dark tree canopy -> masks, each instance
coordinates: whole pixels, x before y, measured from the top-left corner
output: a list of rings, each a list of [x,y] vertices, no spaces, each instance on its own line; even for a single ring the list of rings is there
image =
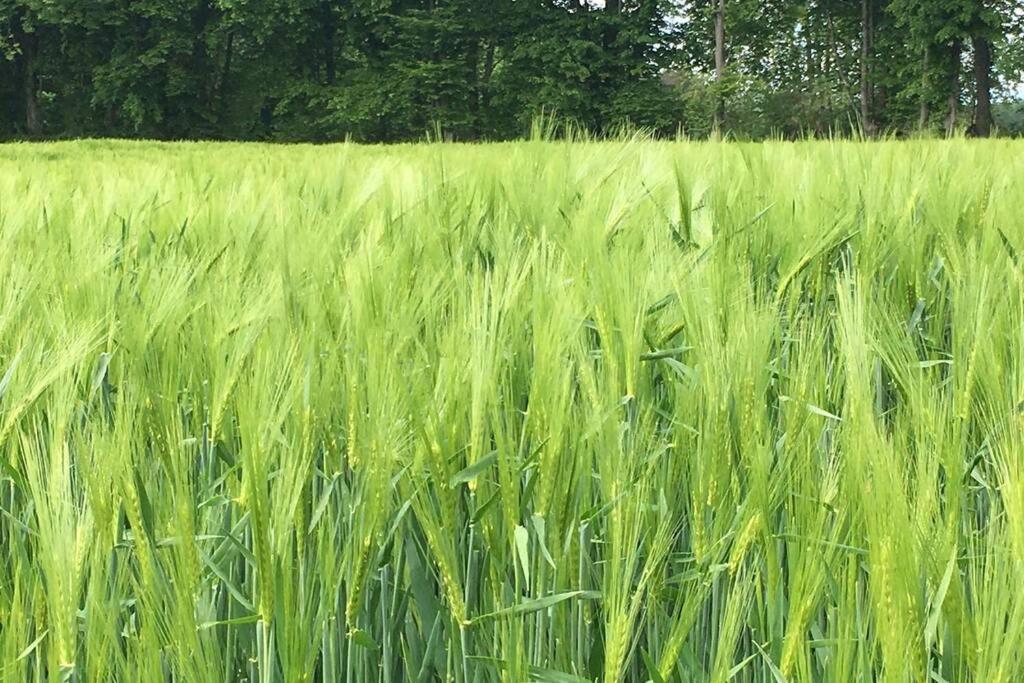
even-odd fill
[[[506,139],[524,135],[539,115],[553,116],[599,134],[638,126],[659,134],[709,135],[714,127],[742,139],[781,135],[941,131],[988,135],[995,130],[1013,132],[1022,125],[1017,87],[1024,71],[1024,10],[1014,0],[486,0],[0,0],[0,139],[79,136],[326,141],[330,140],[393,141],[419,139],[432,130],[458,140]]]

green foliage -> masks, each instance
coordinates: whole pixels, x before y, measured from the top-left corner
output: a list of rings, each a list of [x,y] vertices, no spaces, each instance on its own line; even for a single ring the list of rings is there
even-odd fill
[[[1003,103],[997,104],[994,108],[994,113],[995,123],[1004,130],[1013,135],[1019,135],[1024,134],[1024,102],[1017,102],[1015,103]]]
[[[447,136],[463,139],[504,138],[525,135],[538,111],[555,112],[598,133],[629,119],[670,133],[676,129],[675,97],[657,86],[673,34],[666,21],[669,2],[626,3],[620,15],[563,2],[522,3],[510,0],[482,3],[471,0],[277,0],[257,3],[240,0],[178,0],[174,2],[54,3],[17,0],[7,13],[19,29],[27,26],[40,53],[22,60],[17,30],[4,37],[5,69],[11,71],[10,111],[0,114],[0,135],[26,131],[26,79],[42,112],[36,133],[206,138],[228,137],[323,141],[348,137],[372,142],[416,138],[440,125]],[[54,93],[49,102],[38,102],[43,90]]]
[[[601,136],[635,126],[667,137],[681,129],[692,135],[709,135],[719,100],[726,105],[721,131],[737,138],[845,134],[860,128],[861,40],[869,36],[866,71],[872,123],[880,130],[901,134],[944,127],[951,101],[957,103],[957,127],[967,128],[974,99],[972,38],[991,42],[997,94],[1023,78],[1024,15],[1010,0],[867,0],[869,23],[862,21],[862,0],[727,0],[725,18],[726,73],[720,81],[714,77],[714,19],[717,3],[710,0],[622,0],[601,6],[592,0],[359,0],[65,0],[0,0],[0,138],[79,136],[259,139],[320,142],[345,139],[380,142],[421,139],[427,132],[459,140],[496,140],[524,137],[537,116],[552,116]]]

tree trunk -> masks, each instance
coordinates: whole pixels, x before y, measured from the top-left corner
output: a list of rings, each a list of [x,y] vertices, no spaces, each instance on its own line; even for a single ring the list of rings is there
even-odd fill
[[[871,102],[871,88],[869,62],[871,51],[871,0],[861,0],[861,18],[862,22],[861,31],[860,78],[860,100],[861,120],[864,134],[869,137],[873,137],[875,133],[874,123],[872,119]]]
[[[29,32],[24,29],[25,19],[23,15],[14,17],[12,22],[14,42],[20,47],[20,55],[17,61],[21,79],[22,98],[25,129],[29,135],[38,135],[41,131],[42,126],[38,100],[38,77],[37,72],[38,34],[34,32]]]
[[[922,77],[921,84],[921,89],[919,101],[919,110],[918,127],[921,131],[927,128],[930,115],[930,89],[931,49],[929,45],[924,48]]]
[[[326,81],[328,85],[334,85],[336,81],[335,36],[337,31],[336,20],[332,9],[330,3],[324,3],[322,6],[323,15],[322,19],[323,23],[323,52]]]
[[[462,133],[467,139],[478,140],[482,130],[482,120],[481,111],[482,99],[481,56],[486,54],[481,39],[473,39],[468,41],[465,56],[466,73],[471,74],[469,85],[472,89],[472,97],[468,97],[469,121]],[[457,133],[459,129],[453,128]]]
[[[193,41],[192,52],[192,66],[196,71],[195,75],[199,76],[208,66],[208,60],[209,56],[205,33],[214,12],[210,0],[202,0],[196,8],[191,20]]]
[[[37,34],[26,34],[26,40],[22,45],[23,55],[25,114],[26,131],[31,135],[38,135],[41,131],[41,119],[38,102],[37,89],[36,57],[37,53]]]
[[[484,118],[489,111],[491,102],[489,86],[495,63],[495,50],[496,44],[494,39],[486,42],[484,49],[482,72],[476,76],[476,102],[478,135],[483,127],[482,123]]]
[[[201,0],[197,5],[191,18],[192,46],[190,67],[194,85],[189,97],[183,98],[170,108],[170,112],[177,112],[168,118],[181,119],[177,124],[171,124],[172,136],[183,134],[189,136],[209,133],[208,122],[217,115],[213,108],[217,104],[214,98],[217,94],[216,70],[210,56],[207,31],[216,11],[210,0]],[[179,130],[173,130],[182,125],[187,126]]]
[[[226,101],[227,85],[230,77],[234,48],[234,41],[235,35],[234,31],[229,31],[227,38],[227,43],[225,47],[225,56],[220,79],[218,85],[218,112],[222,121],[226,107]]]
[[[828,123],[830,130],[833,126],[834,120],[833,82],[832,84],[834,61],[837,51],[834,22],[830,12],[826,16],[826,23],[828,36],[827,39],[828,44],[826,54],[823,74],[826,91],[827,111]]]
[[[495,61],[495,42],[491,41],[486,48],[483,75],[483,84],[489,84],[494,69]]]
[[[952,69],[949,84],[945,130],[947,137],[951,137],[955,134],[958,115],[960,95],[960,79],[962,44],[959,39],[951,43],[950,50],[951,65]]]
[[[715,36],[715,79],[718,86],[715,120],[715,128],[719,129],[724,125],[725,117],[725,95],[723,91],[726,65],[725,36],[725,12],[726,4],[725,0],[718,0],[717,10],[715,14],[714,30]]]
[[[807,15],[804,34],[805,38],[805,61],[806,75],[810,89],[813,93],[817,72],[817,64],[814,47],[813,6],[808,2]]]
[[[976,92],[976,103],[973,130],[974,134],[979,137],[990,137],[992,125],[991,92],[992,47],[988,38],[981,36],[974,36],[972,40],[974,55],[974,65]]]

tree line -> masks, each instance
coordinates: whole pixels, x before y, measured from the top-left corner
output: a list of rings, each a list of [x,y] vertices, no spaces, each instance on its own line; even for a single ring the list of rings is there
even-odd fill
[[[398,141],[422,138],[428,130],[458,140],[508,139],[523,135],[544,114],[598,134],[641,127],[662,135],[726,133],[740,138],[861,133],[866,135],[967,132],[981,137],[1023,126],[1017,92],[1024,72],[1024,10],[1017,0],[334,0],[0,0],[0,138],[91,136],[216,139]]]

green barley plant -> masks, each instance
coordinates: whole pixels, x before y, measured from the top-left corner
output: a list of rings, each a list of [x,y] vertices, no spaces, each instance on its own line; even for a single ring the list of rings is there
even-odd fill
[[[699,143],[645,140],[553,142],[537,139],[500,145],[296,146],[71,142],[0,148],[0,681],[491,682],[668,681],[1018,681],[1024,672],[1024,146],[982,141]]]

